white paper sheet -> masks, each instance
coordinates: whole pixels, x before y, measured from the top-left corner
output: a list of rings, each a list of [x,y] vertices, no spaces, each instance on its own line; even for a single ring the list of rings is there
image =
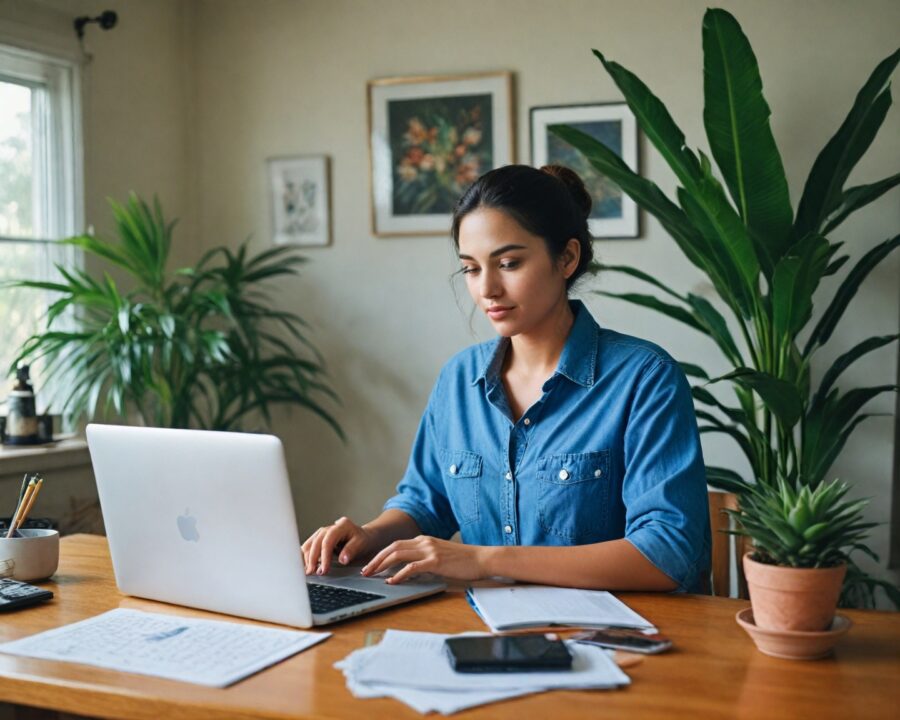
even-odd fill
[[[590,627],[630,627],[656,632],[653,625],[608,592],[529,585],[518,585],[510,587],[486,588],[469,588],[468,595],[470,601],[487,625],[495,632],[520,628],[549,626],[553,624]]]
[[[380,684],[370,685],[355,681],[346,669],[347,687],[356,698],[362,699],[390,697],[406,704],[421,713],[438,712],[444,714],[451,714],[465,709],[534,693],[541,690],[533,688],[499,691],[473,691],[462,693],[458,691],[424,690]],[[370,652],[378,653],[376,647],[356,651],[334,666],[342,670],[348,667],[347,663],[353,664]]]
[[[335,665],[346,675],[348,689],[358,698],[393,697],[422,713],[435,712],[450,714],[467,708],[556,688],[605,689],[630,684],[628,676],[618,668],[607,651],[591,646],[567,643],[574,657],[573,671],[476,674],[454,672],[444,650],[444,641],[449,635],[388,630],[379,645],[355,651]]]
[[[116,609],[95,617],[0,645],[0,652],[44,659],[82,663],[114,670],[144,674],[215,687],[225,687],[316,644],[329,637],[330,633],[317,633],[262,627],[241,623],[190,618],[125,609]]]

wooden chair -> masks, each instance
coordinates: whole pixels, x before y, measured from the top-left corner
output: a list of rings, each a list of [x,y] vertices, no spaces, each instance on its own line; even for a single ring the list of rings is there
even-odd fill
[[[711,595],[729,597],[731,586],[731,566],[733,560],[737,573],[737,597],[745,599],[749,597],[742,569],[742,559],[746,545],[744,537],[729,535],[721,531],[731,529],[732,525],[731,519],[723,510],[738,508],[737,496],[731,493],[709,490],[708,495],[712,542],[712,562],[710,583]]]

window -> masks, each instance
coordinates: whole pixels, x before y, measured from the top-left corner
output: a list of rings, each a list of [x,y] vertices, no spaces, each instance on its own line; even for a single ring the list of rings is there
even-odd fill
[[[14,279],[53,279],[56,275],[54,264],[72,266],[77,260],[75,250],[55,242],[79,231],[82,223],[82,203],[80,169],[80,127],[77,67],[70,62],[0,45],[0,283]],[[6,372],[22,344],[39,327],[50,297],[35,291],[1,288],[0,293],[0,400],[7,395],[9,381]],[[43,385],[36,368],[37,388]],[[39,395],[39,412],[45,411]]]

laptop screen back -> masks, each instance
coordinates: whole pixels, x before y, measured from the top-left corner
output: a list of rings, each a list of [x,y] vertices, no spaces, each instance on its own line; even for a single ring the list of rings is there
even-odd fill
[[[137,596],[301,627],[312,625],[292,497],[281,442],[274,436],[252,434],[114,426],[91,424],[86,429],[117,585],[122,592]]]

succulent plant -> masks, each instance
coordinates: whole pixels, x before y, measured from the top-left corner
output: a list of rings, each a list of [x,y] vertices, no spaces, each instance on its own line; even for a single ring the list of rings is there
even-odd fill
[[[850,489],[849,485],[837,479],[820,485],[814,489],[805,484],[798,490],[781,477],[776,485],[757,483],[740,498],[740,509],[726,511],[737,520],[737,529],[734,533],[752,538],[756,553],[754,559],[767,563],[800,568],[830,567],[846,562],[850,551],[861,548],[869,529],[878,524],[862,521],[862,509],[868,502],[867,498],[851,501],[843,499]]]

